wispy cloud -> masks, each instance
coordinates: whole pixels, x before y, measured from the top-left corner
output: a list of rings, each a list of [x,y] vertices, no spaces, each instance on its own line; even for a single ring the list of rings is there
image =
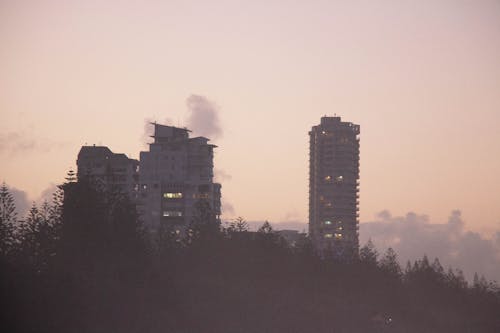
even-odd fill
[[[36,138],[33,134],[20,131],[21,132],[16,132],[0,133],[0,155],[4,154],[12,156],[19,154],[28,153],[39,151],[44,152],[48,152],[52,150],[62,148],[65,144],[60,142],[56,142],[43,138]]]
[[[222,204],[221,202],[222,208],[222,213],[224,216],[231,217],[235,215],[235,210],[233,205],[229,202],[226,199],[222,198]]]
[[[0,154],[13,154],[25,152],[34,150],[37,148],[37,144],[34,138],[21,132],[10,132],[4,134],[0,133]]]
[[[216,182],[220,182],[221,183],[223,182],[232,180],[232,176],[223,169],[218,168],[214,168],[214,177]]]

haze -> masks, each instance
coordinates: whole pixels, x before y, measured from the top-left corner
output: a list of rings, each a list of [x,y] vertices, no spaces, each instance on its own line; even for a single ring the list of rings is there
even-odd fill
[[[500,1],[485,1],[253,1],[245,3],[226,1],[0,1],[0,179],[25,192],[35,201],[43,191],[62,181],[68,169],[74,168],[77,152],[83,144],[102,144],[136,159],[143,146],[145,119],[181,126],[198,124],[194,134],[210,134],[217,147],[215,166],[223,186],[224,218],[243,216],[248,220],[307,223],[308,183],[308,131],[325,115],[338,115],[361,126],[361,221],[370,221],[383,209],[402,216],[411,211],[428,215],[432,223],[445,223],[453,210],[460,209],[466,228],[488,234],[500,229],[500,96]],[[194,107],[210,111],[212,116],[200,122],[193,121]]]

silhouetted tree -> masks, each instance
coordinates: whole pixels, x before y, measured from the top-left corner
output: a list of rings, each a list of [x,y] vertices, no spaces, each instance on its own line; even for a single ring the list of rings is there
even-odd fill
[[[4,257],[11,251],[14,245],[15,241],[15,226],[17,222],[17,216],[15,204],[13,197],[9,190],[7,186],[4,182],[0,188],[0,256]]]
[[[367,243],[360,249],[360,253],[359,258],[361,262],[372,266],[376,266],[377,264],[378,252],[370,238]]]
[[[244,232],[248,231],[249,227],[248,223],[244,220],[244,218],[240,216],[235,219],[230,221],[229,224],[229,226],[227,228],[227,232],[231,233],[238,232]]]
[[[392,276],[399,279],[402,275],[401,267],[400,266],[397,259],[397,255],[395,251],[390,247],[389,247],[379,263],[380,268]]]
[[[268,221],[265,221],[262,226],[258,229],[258,232],[262,234],[272,234],[274,231],[272,227]]]

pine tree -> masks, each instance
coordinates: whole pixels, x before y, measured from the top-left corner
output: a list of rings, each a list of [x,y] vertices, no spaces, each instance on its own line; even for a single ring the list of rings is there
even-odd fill
[[[229,227],[227,228],[228,232],[232,233],[233,232],[244,232],[248,231],[249,227],[248,223],[244,220],[244,218],[240,216],[233,220],[229,223]]]
[[[380,261],[379,265],[381,269],[388,273],[392,276],[399,278],[401,277],[402,273],[401,268],[398,262],[396,252],[390,247],[389,247],[386,252],[384,256]]]
[[[15,229],[17,221],[17,216],[15,204],[13,197],[8,188],[5,181],[0,188],[0,256],[6,256],[13,248],[15,241]]]
[[[360,253],[359,257],[361,262],[364,263],[375,266],[377,265],[378,252],[370,238],[367,243],[360,249]]]
[[[262,226],[258,229],[258,232],[264,234],[272,234],[274,231],[272,227],[268,221],[265,221]]]

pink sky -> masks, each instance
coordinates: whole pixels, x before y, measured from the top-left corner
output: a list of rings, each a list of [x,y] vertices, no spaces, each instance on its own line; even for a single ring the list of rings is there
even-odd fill
[[[223,197],[238,214],[249,220],[292,221],[307,222],[308,184],[308,131],[324,115],[338,114],[344,119],[361,125],[361,221],[371,221],[375,213],[386,209],[399,216],[411,211],[429,215],[433,223],[445,223],[452,209],[460,209],[468,229],[489,232],[500,229],[500,1],[492,1],[248,1],[245,5],[237,1],[44,1],[0,0],[0,180],[27,192],[33,200],[52,183],[60,183],[68,169],[75,166],[76,155],[82,144],[101,144],[138,158],[145,119],[172,120],[173,125],[185,125],[187,117],[186,99],[192,94],[204,95],[218,106],[223,134],[217,141],[216,167],[232,177],[223,179]]]

